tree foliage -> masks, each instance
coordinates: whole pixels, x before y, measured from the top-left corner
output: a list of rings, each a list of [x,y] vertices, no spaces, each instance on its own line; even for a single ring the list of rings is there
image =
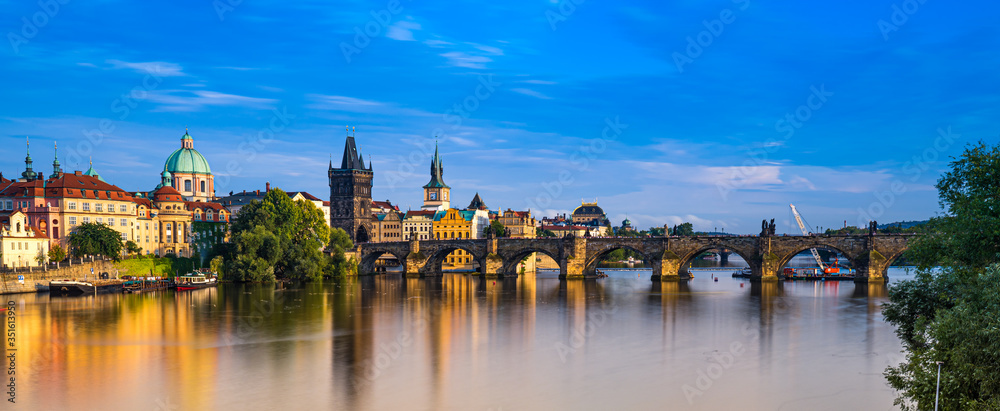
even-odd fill
[[[489,226],[483,228],[483,232],[484,236],[489,234],[492,231],[494,237],[497,238],[505,237],[505,226],[497,220],[492,220]]]
[[[929,409],[933,407],[937,376],[937,361],[942,361],[941,388],[941,409],[1000,409],[1000,327],[1000,248],[1000,184],[1000,147],[980,143],[966,149],[961,157],[950,163],[950,170],[939,179],[937,186],[942,207],[946,210],[946,215],[932,219],[923,229],[926,234],[911,243],[909,257],[920,269],[914,280],[893,284],[890,288],[890,301],[883,310],[886,320],[895,325],[907,352],[906,362],[887,369],[885,374],[890,384],[901,393],[896,403],[906,409]]]
[[[320,280],[329,270],[328,265],[332,261],[321,252],[329,243],[342,251],[351,247],[349,236],[341,230],[333,234],[322,213],[313,203],[303,200],[293,201],[281,189],[272,189],[261,199],[241,208],[232,221],[231,229],[233,246],[229,247],[225,266],[228,278],[235,281],[267,282],[277,279],[308,280]]]
[[[66,258],[66,254],[63,248],[59,244],[55,244],[51,246],[48,252],[49,261],[54,262],[60,262]]]
[[[671,235],[676,236],[694,236],[693,224],[689,222],[684,223],[679,225],[674,226],[671,231]]]
[[[69,241],[73,255],[78,258],[84,255],[91,255],[108,257],[116,261],[120,260],[123,244],[120,233],[106,225],[94,223],[83,223],[75,228],[69,235]]]

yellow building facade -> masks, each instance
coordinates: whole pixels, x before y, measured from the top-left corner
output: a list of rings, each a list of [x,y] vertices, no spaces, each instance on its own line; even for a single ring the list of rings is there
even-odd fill
[[[432,224],[432,231],[435,239],[439,240],[468,239],[472,239],[472,222],[475,212],[456,209],[452,208],[445,211],[439,211],[435,213],[434,220]],[[472,257],[469,253],[463,250],[457,250],[446,256],[443,266],[460,267],[467,268],[471,266],[473,262]]]

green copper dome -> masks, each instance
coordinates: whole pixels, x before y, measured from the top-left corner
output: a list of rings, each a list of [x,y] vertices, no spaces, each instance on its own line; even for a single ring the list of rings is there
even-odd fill
[[[172,173],[181,173],[204,174],[211,175],[211,169],[205,157],[193,148],[193,138],[186,132],[182,138],[182,147],[173,152],[166,161],[165,165],[166,171]]]

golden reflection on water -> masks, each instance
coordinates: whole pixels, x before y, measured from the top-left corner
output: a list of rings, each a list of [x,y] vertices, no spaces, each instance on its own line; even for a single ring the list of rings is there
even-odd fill
[[[787,350],[801,350],[814,343],[811,317],[833,315],[832,327],[863,331],[867,340],[855,349],[872,352],[899,345],[879,320],[879,306],[886,296],[886,284],[754,283],[725,278],[721,281],[655,282],[628,272],[605,279],[568,281],[532,275],[492,280],[463,274],[417,280],[392,275],[355,278],[338,283],[297,286],[223,285],[216,289],[75,297],[50,297],[46,294],[7,296],[18,303],[19,401],[35,409],[276,409],[291,408],[380,409],[406,407],[422,409],[556,408],[653,407],[667,398],[688,405],[679,388],[705,363],[703,352],[743,340],[750,352],[739,372],[743,378],[778,367]],[[639,378],[605,385],[600,374],[621,367],[638,370],[615,378]],[[548,402],[502,394],[508,390],[552,397]],[[742,395],[752,386],[720,388],[718,394]],[[717,400],[701,400],[692,409],[718,405]],[[673,381],[662,395],[651,394],[666,381]],[[876,397],[891,402],[891,395],[876,392]],[[590,393],[575,399],[581,389]]]

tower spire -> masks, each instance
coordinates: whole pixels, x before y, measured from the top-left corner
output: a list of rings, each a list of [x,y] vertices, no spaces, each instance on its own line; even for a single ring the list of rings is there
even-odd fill
[[[33,162],[30,155],[30,138],[26,135],[26,155],[25,162],[26,168],[24,173],[22,173],[22,177],[27,181],[33,180],[37,177],[37,173],[33,172],[32,165]]]
[[[58,159],[58,149],[57,142],[54,142],[54,150],[53,173],[52,178],[58,177],[62,172],[60,163]]]

